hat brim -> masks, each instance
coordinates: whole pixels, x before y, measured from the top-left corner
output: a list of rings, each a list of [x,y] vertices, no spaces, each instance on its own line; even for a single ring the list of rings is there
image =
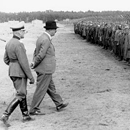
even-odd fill
[[[57,27],[50,27],[44,26],[45,29],[56,29],[60,27],[55,26]]]
[[[18,28],[14,27],[10,27],[12,30],[13,31],[25,30],[24,27],[25,26],[23,26]]]

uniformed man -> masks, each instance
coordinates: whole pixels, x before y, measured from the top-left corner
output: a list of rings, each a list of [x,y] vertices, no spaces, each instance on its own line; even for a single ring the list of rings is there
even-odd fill
[[[12,27],[11,28],[13,32],[13,36],[10,41],[6,44],[5,48],[4,61],[8,66],[9,64],[9,76],[13,82],[14,87],[16,90],[16,95],[15,97],[8,106],[4,113],[3,114],[1,119],[6,126],[8,127],[11,125],[8,123],[8,119],[11,114],[19,104],[23,117],[23,122],[28,121],[34,120],[29,116],[28,112],[26,96],[27,94],[27,79],[31,80],[30,81],[30,84],[34,84],[34,79],[30,69],[27,57],[25,48],[23,43],[20,42],[20,39],[24,38],[25,31],[24,26],[24,22],[19,22],[18,24]]]

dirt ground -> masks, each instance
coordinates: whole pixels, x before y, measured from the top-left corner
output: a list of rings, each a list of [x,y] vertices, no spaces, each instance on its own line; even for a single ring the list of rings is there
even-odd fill
[[[14,111],[10,117],[9,121],[11,125],[8,129],[9,130],[130,130],[130,67],[126,65],[126,63],[117,61],[111,53],[105,50],[98,46],[93,45],[88,43],[84,40],[78,35],[74,34],[73,25],[67,25],[59,24],[59,28],[54,38],[53,37],[53,42],[56,51],[57,67],[56,71],[53,76],[57,91],[62,97],[65,102],[70,102],[67,108],[60,112],[56,112],[56,109],[54,104],[48,95],[46,95],[40,107],[42,111],[47,114],[43,116],[35,116],[35,121],[31,122],[21,123],[22,117],[19,107]],[[6,43],[1,41],[0,42],[0,106],[0,117],[9,103],[13,98],[15,94],[15,91],[12,83],[8,76],[8,66],[4,65],[3,58],[4,48]],[[39,24],[30,24],[32,23],[26,25],[28,32],[23,40],[27,53],[30,64],[31,63],[33,51],[35,47],[35,42],[37,38],[44,30],[43,25]],[[3,23],[0,27],[0,36],[8,41],[12,35],[10,31],[7,23]],[[36,85],[36,83],[33,85],[28,84],[28,108],[29,108]],[[2,124],[0,121],[0,130],[7,130]],[[32,69],[32,72],[36,80],[36,74]]]

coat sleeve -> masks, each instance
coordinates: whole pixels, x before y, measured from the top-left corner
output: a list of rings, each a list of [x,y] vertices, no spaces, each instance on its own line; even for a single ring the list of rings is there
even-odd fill
[[[20,65],[26,76],[30,79],[32,79],[33,78],[30,67],[29,68],[29,63],[27,58],[26,51],[23,44],[22,43],[17,46],[16,54],[18,58],[18,61]]]
[[[34,60],[34,68],[39,65],[46,55],[46,53],[51,43],[50,42],[48,39],[44,39],[46,40],[43,40],[38,54],[37,55],[33,54],[35,55]]]
[[[33,54],[33,61],[34,63],[34,59],[36,56],[36,47]]]
[[[6,50],[5,48],[4,58],[3,59],[5,63],[5,64],[9,65],[10,61]]]

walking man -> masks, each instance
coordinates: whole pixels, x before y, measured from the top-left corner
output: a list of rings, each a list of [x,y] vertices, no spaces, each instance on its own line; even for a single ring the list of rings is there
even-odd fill
[[[4,124],[8,127],[11,125],[8,123],[8,119],[11,114],[15,109],[19,104],[23,117],[23,122],[28,121],[34,120],[29,116],[27,105],[26,94],[27,96],[27,79],[31,80],[30,81],[30,84],[34,84],[34,79],[32,75],[31,70],[30,70],[28,61],[24,44],[19,41],[20,39],[24,38],[24,32],[25,34],[24,26],[24,22],[19,22],[18,24],[11,28],[13,32],[13,36],[10,41],[6,44],[4,57],[4,61],[8,66],[9,64],[9,76],[13,82],[14,87],[16,90],[16,95],[15,97],[8,106],[4,113],[3,114],[1,119]]]
[[[32,69],[36,69],[35,70],[37,74],[37,85],[33,98],[31,105],[30,111],[30,115],[41,115],[45,114],[41,112],[39,108],[40,105],[46,93],[50,96],[54,103],[55,103],[57,111],[59,111],[64,108],[69,104],[67,103],[63,103],[63,101],[60,95],[58,94],[57,94],[56,90],[52,77],[52,75],[55,71],[56,65],[55,54],[55,50],[51,40],[52,40],[52,36],[54,36],[58,27],[57,26],[55,21],[47,21],[45,26],[43,27],[47,30],[37,39],[36,46],[34,53],[34,58],[33,56],[34,62],[32,65]]]

